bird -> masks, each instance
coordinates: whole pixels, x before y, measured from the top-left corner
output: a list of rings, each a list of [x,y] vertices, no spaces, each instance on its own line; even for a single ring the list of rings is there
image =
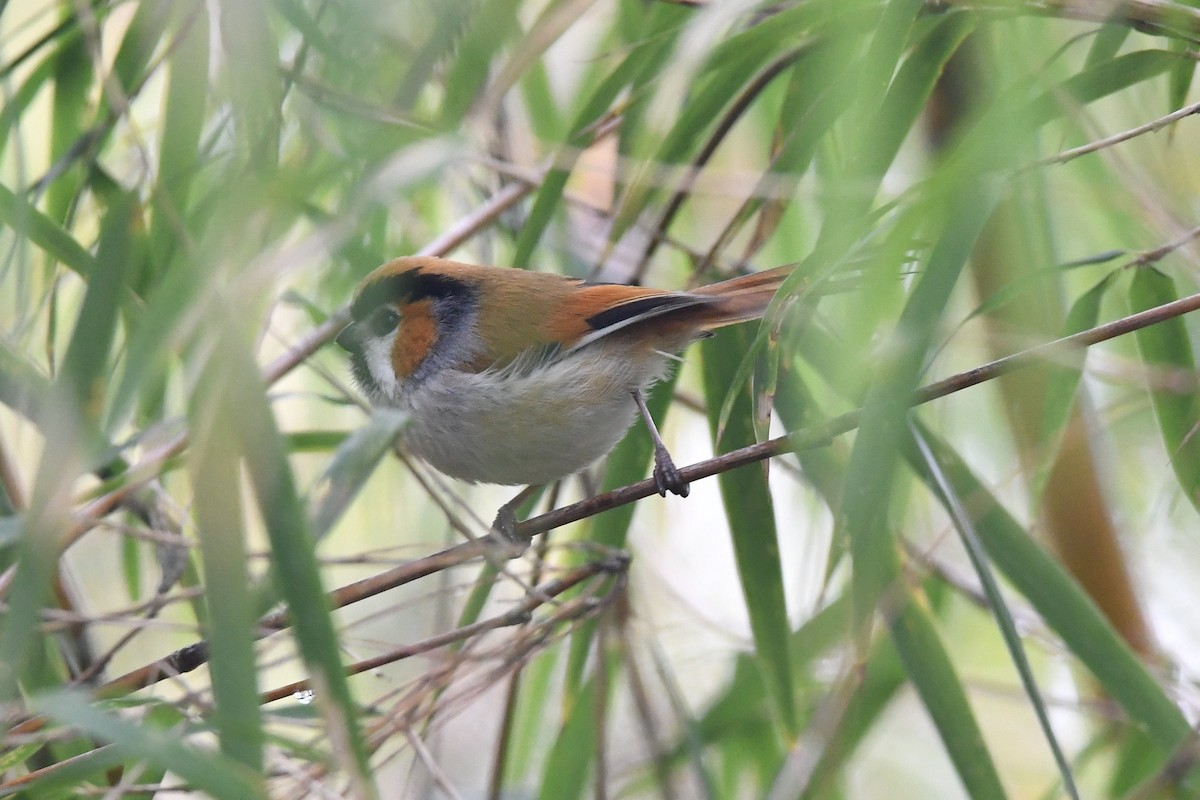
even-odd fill
[[[645,402],[645,393],[667,374],[678,353],[716,328],[761,318],[791,269],[786,267],[750,273],[688,291],[672,291],[622,284],[589,282],[552,273],[465,263],[427,255],[392,259],[365,276],[350,306],[351,319],[334,341],[349,354],[352,377],[372,405],[400,409],[410,416],[402,437],[406,450],[442,473],[467,482],[537,487],[580,471],[613,450],[640,413],[654,442],[653,477],[659,493],[687,496],[689,490],[655,426]],[[515,510],[524,493],[502,507],[492,528],[510,535],[515,528]]]

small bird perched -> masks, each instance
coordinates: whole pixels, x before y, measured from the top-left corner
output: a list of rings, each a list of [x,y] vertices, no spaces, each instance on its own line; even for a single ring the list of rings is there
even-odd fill
[[[540,485],[577,472],[608,453],[620,441],[640,409],[655,444],[654,477],[661,495],[689,493],[646,408],[643,393],[665,375],[671,356],[715,328],[761,317],[789,270],[783,268],[742,276],[690,291],[666,291],[626,285],[590,283],[553,274],[461,263],[432,257],[406,257],[387,262],[365,278],[352,303],[352,322],[335,338],[350,355],[354,378],[373,404],[405,410],[412,416],[404,435],[408,450],[445,474],[470,482]],[[497,524],[512,510],[513,502],[502,509]]]

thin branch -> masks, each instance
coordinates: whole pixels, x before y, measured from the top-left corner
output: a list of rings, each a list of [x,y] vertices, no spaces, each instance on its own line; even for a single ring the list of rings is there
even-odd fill
[[[596,576],[617,573],[628,568],[628,558],[610,558],[590,563],[572,571],[565,576],[548,582],[526,596],[524,601],[502,614],[467,625],[347,666],[345,671],[349,675],[358,674],[478,636],[492,630],[524,624],[530,621],[535,610],[550,600]],[[302,679],[266,692],[259,697],[263,704],[291,696],[310,688],[309,681]]]
[[[1066,163],[1081,156],[1102,150],[1145,134],[1157,131],[1183,118],[1200,113],[1200,102],[1196,102],[1157,119],[1119,133],[1108,136],[1081,146],[1065,150],[1053,155],[1034,161],[1022,168],[1023,171],[1046,166]]]

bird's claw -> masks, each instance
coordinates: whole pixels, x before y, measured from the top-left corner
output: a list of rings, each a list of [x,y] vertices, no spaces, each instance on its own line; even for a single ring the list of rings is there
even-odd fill
[[[529,546],[529,542],[517,532],[517,519],[515,509],[506,505],[500,508],[493,522],[488,536],[508,558],[516,558],[523,554]]]
[[[681,497],[687,497],[690,491],[689,483],[685,481],[669,454],[665,449],[656,449],[655,458],[655,463],[652,474],[660,496],[665,497],[670,492]]]

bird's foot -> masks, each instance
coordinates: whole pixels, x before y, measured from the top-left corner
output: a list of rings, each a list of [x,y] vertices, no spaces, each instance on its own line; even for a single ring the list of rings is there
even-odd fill
[[[517,523],[516,510],[512,503],[507,503],[499,509],[488,535],[497,548],[506,558],[511,559],[519,557],[528,549],[529,541],[520,535],[517,530]]]
[[[689,483],[685,481],[665,447],[655,447],[655,463],[652,474],[660,495],[665,497],[668,491],[681,497],[687,497],[690,491]]]

